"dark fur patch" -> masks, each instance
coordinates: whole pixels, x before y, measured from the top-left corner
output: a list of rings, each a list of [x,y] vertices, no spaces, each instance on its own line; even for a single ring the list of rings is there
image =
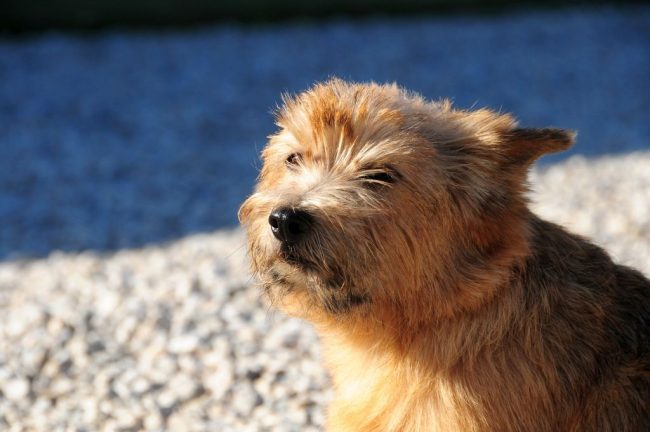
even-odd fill
[[[323,303],[327,311],[335,315],[347,313],[352,309],[371,302],[371,300],[369,296],[351,293],[335,292],[330,292],[326,295]]]

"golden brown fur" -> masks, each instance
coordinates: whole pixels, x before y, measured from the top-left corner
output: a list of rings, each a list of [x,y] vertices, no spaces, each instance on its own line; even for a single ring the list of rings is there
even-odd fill
[[[636,271],[613,263],[604,251],[555,225],[541,220],[528,210],[524,196],[527,168],[541,154],[568,148],[574,135],[556,129],[517,129],[513,118],[486,110],[468,112],[453,109],[448,102],[430,103],[393,85],[351,84],[334,79],[293,98],[287,98],[278,118],[279,129],[263,153],[264,163],[255,193],[241,206],[240,219],[247,229],[252,265],[272,303],[291,314],[312,321],[322,338],[326,360],[337,392],[329,414],[328,431],[643,431],[650,425],[648,404],[650,399],[650,282]],[[313,216],[314,226],[307,236],[294,244],[282,244],[270,233],[269,214],[281,205],[303,210]]]

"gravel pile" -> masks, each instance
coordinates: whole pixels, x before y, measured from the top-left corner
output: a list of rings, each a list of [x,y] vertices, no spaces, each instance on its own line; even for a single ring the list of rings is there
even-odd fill
[[[0,387],[4,396],[0,400],[0,429],[52,431],[57,430],[161,430],[255,430],[265,427],[281,430],[309,430],[308,425],[321,425],[328,382],[318,363],[318,343],[313,333],[300,322],[273,315],[261,304],[246,267],[242,233],[235,231],[193,237],[162,247],[120,252],[111,256],[55,254],[43,261],[0,264]]]
[[[51,431],[63,430],[284,431],[316,431],[324,424],[324,410],[331,395],[328,379],[320,364],[318,339],[308,325],[267,309],[247,271],[243,234],[238,230],[189,237],[167,245],[104,255],[94,253],[70,254],[56,253],[44,260],[0,263],[0,429]],[[532,174],[536,211],[598,241],[622,261],[650,272],[650,152],[593,161],[577,158]]]
[[[55,254],[43,261],[0,264],[0,387],[4,396],[0,400],[0,429],[52,431],[57,430],[227,430],[256,430],[263,427],[279,430],[310,430],[306,425],[321,425],[328,382],[318,363],[318,343],[312,332],[302,323],[270,313],[260,302],[247,270],[242,235],[238,230],[188,238],[164,247],[119,252],[111,256]]]

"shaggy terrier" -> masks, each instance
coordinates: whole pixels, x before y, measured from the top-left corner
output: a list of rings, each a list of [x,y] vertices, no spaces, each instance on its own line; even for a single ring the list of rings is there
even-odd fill
[[[448,101],[429,102],[394,85],[352,84],[334,79],[286,101],[277,118],[278,129],[263,152],[263,166],[255,192],[240,208],[240,219],[247,231],[252,268],[273,305],[312,323],[320,334],[336,394],[328,416],[328,431],[528,431],[647,431],[650,426],[650,282],[637,271],[614,263],[604,250],[531,213],[525,200],[527,168],[541,155],[570,147],[575,134],[560,129],[518,129],[513,117],[487,110],[465,111],[454,109]]]

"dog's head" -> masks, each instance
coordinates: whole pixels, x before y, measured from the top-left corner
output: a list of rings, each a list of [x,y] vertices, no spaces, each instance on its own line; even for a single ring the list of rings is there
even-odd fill
[[[516,255],[507,244],[525,243],[525,206],[523,196],[527,167],[541,154],[567,148],[572,142],[572,134],[556,129],[516,129],[513,118],[486,110],[467,112],[453,109],[448,101],[429,102],[394,85],[353,84],[334,79],[286,101],[277,116],[278,132],[272,136],[262,155],[263,165],[255,193],[240,208],[239,218],[247,230],[252,266],[272,300],[292,313],[306,315],[314,309],[337,317],[353,311],[368,311],[376,304],[418,309],[417,313],[449,313],[472,306],[489,294],[484,287],[494,275],[478,274],[487,262],[502,264]]]

